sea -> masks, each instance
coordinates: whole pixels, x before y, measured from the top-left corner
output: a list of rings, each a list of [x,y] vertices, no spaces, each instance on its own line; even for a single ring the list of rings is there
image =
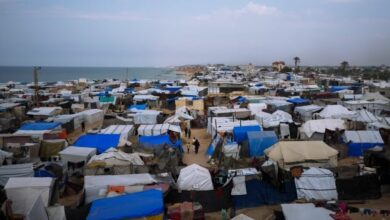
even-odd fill
[[[183,79],[184,76],[177,73],[174,68],[140,67],[52,67],[54,66],[46,67],[42,66],[38,73],[38,82],[52,82],[76,80],[82,78],[93,80],[106,79],[118,79],[123,80],[127,79],[131,80],[135,79],[158,80],[172,80]],[[33,66],[0,66],[0,83],[5,83],[11,81],[28,83],[33,82]]]

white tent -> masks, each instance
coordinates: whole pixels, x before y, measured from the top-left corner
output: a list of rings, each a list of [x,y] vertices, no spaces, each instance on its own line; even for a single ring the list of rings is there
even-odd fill
[[[14,177],[33,177],[34,175],[33,164],[31,163],[27,163],[23,164],[16,164],[12,165],[0,166],[0,186],[5,186],[9,178]]]
[[[134,120],[134,124],[157,124],[157,117],[160,113],[159,111],[153,110],[137,110],[135,114],[133,116]]]
[[[335,118],[333,119],[345,118],[349,119],[354,117],[356,114],[356,112],[350,111],[346,108],[344,106],[338,105],[327,105],[319,114],[319,116],[322,118]]]
[[[180,133],[181,133],[181,129],[180,126],[168,124],[154,124],[152,125],[140,125],[137,131],[138,131],[138,135],[147,136],[155,136],[167,133],[169,129],[170,130]]]
[[[293,122],[292,117],[289,113],[286,112],[281,110],[278,110],[273,113],[272,113],[270,117],[264,118],[263,123],[263,127],[267,128],[271,127],[275,127],[279,126],[280,123],[291,123]]]
[[[300,129],[300,134],[302,139],[306,138],[310,138],[312,137],[314,133],[318,133],[322,134],[325,133],[325,129],[328,129],[333,131],[337,129],[342,130],[346,128],[345,125],[344,121],[340,119],[321,119],[317,120],[310,120],[304,123]]]
[[[128,140],[131,135],[133,134],[134,130],[134,126],[132,125],[110,125],[110,126],[100,131],[101,134],[120,134],[119,142],[118,146],[125,146],[126,144],[130,145],[131,144]]]
[[[263,103],[250,103],[248,104],[248,108],[251,112],[251,115],[254,115],[260,112],[261,114],[262,110],[267,109],[267,104]]]
[[[62,161],[66,167],[68,162],[72,162],[76,163],[84,161],[85,163],[86,164],[92,156],[96,155],[96,148],[81,147],[71,146],[66,148],[60,152],[59,153],[61,156]]]
[[[384,142],[379,132],[380,131],[368,130],[361,130],[357,131],[345,131],[343,135],[344,141],[347,143],[351,142],[354,143],[369,143],[380,144],[384,144]]]
[[[131,165],[129,164],[136,165],[144,165],[144,161],[140,158],[140,154],[138,153],[126,153],[117,149],[113,148],[109,148],[109,149],[105,151],[105,152],[98,155],[94,155],[89,161],[88,164],[89,164],[93,163],[91,162],[104,161],[107,166],[116,165]]]
[[[192,164],[180,170],[180,173],[177,181],[177,185],[180,190],[199,191],[203,191],[212,190],[214,189],[210,173],[207,169],[196,164]]]
[[[44,177],[16,177],[14,178],[10,178],[4,188],[6,192],[7,196],[12,202],[12,209],[15,214],[25,215],[31,211],[37,199],[43,202],[44,207],[48,207],[51,197],[52,189],[54,182],[54,178]]]
[[[299,116],[300,114],[302,120],[305,121],[311,120],[313,116],[313,113],[321,110],[323,107],[316,105],[307,105],[305,106],[299,106],[295,107],[294,111],[299,113]]]
[[[337,200],[338,197],[335,180],[334,176],[332,172],[326,169],[317,168],[312,166],[311,168],[303,172],[300,178],[295,178],[295,182],[297,193],[298,199],[315,200]]]
[[[239,158],[239,153],[240,149],[238,144],[236,142],[232,142],[224,145],[222,151],[226,157],[233,157],[233,158],[238,160],[240,157]]]
[[[355,117],[351,120],[358,121],[368,123],[372,123],[380,121],[379,120],[379,118],[369,111],[365,109],[360,109],[362,110],[358,110],[357,113],[356,117]]]

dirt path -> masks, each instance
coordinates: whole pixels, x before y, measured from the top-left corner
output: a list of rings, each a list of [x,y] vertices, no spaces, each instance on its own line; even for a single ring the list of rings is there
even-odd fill
[[[185,163],[188,165],[193,164],[195,163],[205,167],[211,166],[207,163],[208,159],[208,158],[205,154],[209,145],[211,141],[211,136],[207,133],[206,129],[191,129],[191,141],[193,137],[194,137],[198,139],[200,143],[200,146],[198,154],[195,154],[194,150],[191,148],[189,155],[187,152],[184,154],[183,161]],[[183,149],[187,150],[187,145],[185,145]]]

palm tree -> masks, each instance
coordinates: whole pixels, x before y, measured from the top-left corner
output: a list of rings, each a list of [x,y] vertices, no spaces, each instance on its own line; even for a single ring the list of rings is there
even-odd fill
[[[295,66],[295,69],[297,67],[300,62],[300,58],[296,56],[296,57],[293,58]]]
[[[293,58],[295,66],[294,70],[297,74],[299,72],[299,68],[298,65],[300,62],[300,58],[296,56],[296,57]]]

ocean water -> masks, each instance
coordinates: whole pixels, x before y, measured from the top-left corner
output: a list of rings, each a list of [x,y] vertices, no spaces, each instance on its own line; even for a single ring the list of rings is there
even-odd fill
[[[177,74],[173,68],[136,67],[128,67],[130,68],[122,67],[43,67],[39,70],[38,79],[41,82],[50,82],[74,80],[81,78],[85,78],[93,80],[96,79],[105,79],[109,78],[122,79],[151,79],[172,80],[184,78],[182,76]],[[22,66],[24,67],[16,66],[0,66],[0,82],[2,83],[10,81],[23,82],[33,82],[33,67]]]

